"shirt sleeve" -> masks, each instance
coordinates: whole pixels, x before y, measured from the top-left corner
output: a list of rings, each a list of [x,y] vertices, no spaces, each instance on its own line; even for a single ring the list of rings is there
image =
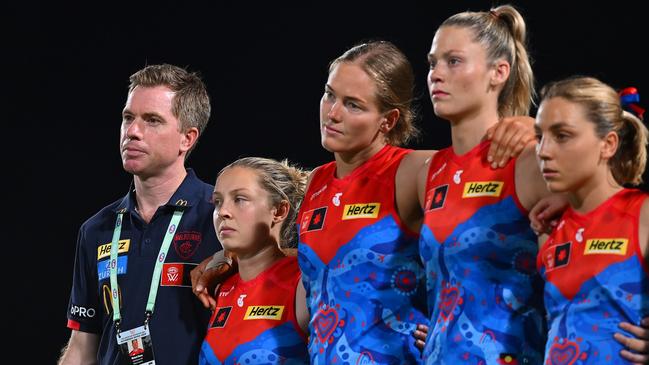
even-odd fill
[[[96,248],[93,242],[88,242],[86,238],[86,225],[81,227],[78,235],[74,268],[73,275],[73,281],[67,315],[68,320],[67,327],[74,330],[78,330],[84,332],[99,333],[104,309],[100,307],[99,299]],[[110,288],[108,287],[105,294],[107,300],[106,304],[110,305]]]

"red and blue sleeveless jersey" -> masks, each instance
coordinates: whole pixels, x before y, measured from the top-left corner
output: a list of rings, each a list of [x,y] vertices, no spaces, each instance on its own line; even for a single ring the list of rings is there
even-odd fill
[[[343,179],[335,178],[336,162],[323,165],[315,171],[298,217],[299,238],[298,258],[311,316],[309,350],[311,365],[336,364],[417,364],[421,362],[420,352],[414,345],[413,333],[417,323],[426,324],[424,274],[418,255],[417,234],[408,230],[398,216],[395,204],[395,176],[400,163],[409,150],[388,145]]]
[[[618,355],[624,347],[613,339],[613,334],[619,332],[634,337],[617,326],[620,322],[639,323],[641,319],[649,314],[649,269],[642,256],[638,234],[640,210],[643,202],[649,195],[634,189],[623,189],[592,211],[583,215],[569,208],[539,252],[537,264],[545,281],[545,304],[548,315],[549,334],[545,352],[546,364],[631,364]]]
[[[426,269],[428,309],[431,314],[429,332],[424,351],[426,364],[541,364],[545,340],[543,323],[542,282],[534,264],[538,249],[536,237],[530,227],[526,212],[516,196],[515,177],[515,160],[510,160],[504,168],[492,169],[486,158],[490,143],[486,140],[464,155],[457,156],[451,147],[437,152],[430,163],[426,185],[424,216],[420,239],[420,255]]]
[[[286,257],[277,261],[269,268],[255,278],[244,282],[238,274],[227,279],[221,286],[217,299],[217,306],[210,320],[207,333],[202,345],[198,363],[202,365],[227,364],[231,365],[242,364],[293,364],[297,365],[308,364],[308,357],[306,343],[306,335],[300,328],[297,322],[295,312],[295,293],[300,274],[296,257]]]

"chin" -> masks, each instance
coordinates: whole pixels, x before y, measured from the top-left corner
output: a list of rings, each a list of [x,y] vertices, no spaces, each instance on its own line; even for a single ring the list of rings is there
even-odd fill
[[[546,182],[547,189],[552,193],[563,193],[569,191],[565,184],[560,183],[562,182],[554,181],[550,181]]]
[[[133,175],[137,175],[141,170],[138,166],[137,163],[132,162],[134,161],[123,161],[123,169],[127,172]]]
[[[434,114],[439,118],[447,120],[450,120],[452,116],[453,115],[444,109],[445,108],[439,107],[434,107]]]
[[[228,239],[226,238],[223,239],[219,238],[219,242],[220,242],[224,250],[226,250],[232,252],[237,251],[238,245],[231,243],[233,242],[228,242]]]
[[[338,149],[335,145],[337,144],[334,142],[332,143],[331,139],[330,139],[326,137],[322,137],[321,140],[321,144],[323,148],[329,152],[333,153],[340,149]]]

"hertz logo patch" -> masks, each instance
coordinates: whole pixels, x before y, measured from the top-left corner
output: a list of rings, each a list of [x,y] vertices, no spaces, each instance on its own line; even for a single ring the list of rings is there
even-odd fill
[[[625,238],[596,238],[594,239],[588,239],[585,246],[584,251],[584,255],[595,254],[607,254],[626,255],[628,243],[628,240]]]
[[[480,197],[487,196],[495,197],[499,197],[501,193],[504,183],[501,181],[484,181],[480,182],[469,182],[465,183],[462,198]]]
[[[284,309],[284,306],[248,306],[244,319],[245,320],[269,319],[270,320],[281,320]]]
[[[100,260],[102,258],[110,256],[111,248],[111,243],[107,243],[102,245],[97,248],[97,260]],[[118,254],[128,252],[130,245],[130,239],[126,239],[122,240],[119,240]]]
[[[380,210],[380,203],[364,203],[362,204],[346,204],[344,207],[342,218],[344,220],[364,218],[377,218]]]

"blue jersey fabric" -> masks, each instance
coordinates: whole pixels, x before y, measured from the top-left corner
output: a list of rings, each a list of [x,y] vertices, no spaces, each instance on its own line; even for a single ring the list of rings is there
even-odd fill
[[[296,290],[300,275],[297,258],[292,256],[280,259],[254,278],[247,281],[242,280],[239,274],[230,277],[220,286],[215,309],[199,357],[199,365],[302,365],[309,364],[306,342],[306,335],[299,326],[295,312]]]
[[[387,146],[342,180],[335,177],[335,162],[316,169],[299,215],[300,242],[298,248],[298,258],[307,295],[307,305],[311,313],[309,348],[311,364],[418,364],[421,360],[420,351],[414,347],[413,331],[418,323],[428,324],[425,313],[425,291],[423,268],[418,258],[417,233],[410,232],[400,220],[395,207],[395,175],[401,160],[410,150]]]
[[[420,254],[426,270],[428,301],[431,325],[423,354],[427,364],[540,364],[545,340],[544,331],[541,280],[535,268],[535,260],[538,249],[535,235],[530,228],[526,213],[516,197],[514,172],[515,160],[510,161],[505,168],[492,170],[485,158],[490,144],[486,141],[464,155],[456,156],[451,148],[438,151],[431,162],[427,180],[424,224],[420,235]]]
[[[642,318],[649,315],[649,267],[644,259],[638,238],[640,209],[648,194],[634,189],[623,189],[587,214],[580,214],[571,208],[566,211],[539,253],[537,263],[545,281],[545,306],[548,312],[549,334],[545,354],[546,364],[553,365],[567,364],[580,365],[607,364],[632,364],[619,355],[624,346],[613,338],[616,332],[631,338],[635,336],[618,327],[620,322],[639,323]]]

